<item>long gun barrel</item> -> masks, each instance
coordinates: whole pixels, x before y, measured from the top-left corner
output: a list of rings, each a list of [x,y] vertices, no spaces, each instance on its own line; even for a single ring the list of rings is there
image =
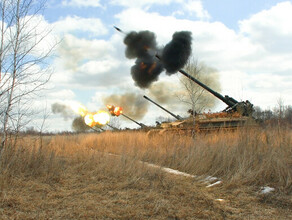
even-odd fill
[[[143,97],[154,104],[168,113],[178,120],[183,120],[181,119],[183,118],[178,115],[176,115],[166,109],[157,103],[152,100],[148,97],[144,95]]]
[[[218,98],[225,103],[231,108],[239,102],[233,98],[229,97],[230,96],[225,96],[225,97],[218,93],[213,90],[205,85],[183,70],[178,70],[179,72],[191,80],[196,83],[200,86],[208,91],[216,97]],[[156,57],[160,60],[162,59],[156,54]]]
[[[133,122],[137,124],[141,127],[143,128],[146,127],[143,123],[140,123],[136,121],[128,116],[122,113],[121,115],[122,115]]]
[[[90,129],[94,131],[99,132],[98,130],[94,128],[89,126]],[[106,131],[102,128],[97,128],[101,130],[99,131]]]
[[[179,72],[188,78],[196,83],[200,86],[205,89],[218,98],[225,103],[231,108],[238,103],[239,103],[238,101],[231,97],[227,96],[225,96],[225,97],[208,87],[196,79],[192,76],[187,73],[183,70],[179,70]]]
[[[106,125],[114,130],[119,130],[119,129],[111,125],[108,124]]]
[[[227,95],[223,96],[210,88],[196,79],[194,77],[187,73],[183,70],[179,70],[179,72],[194,82],[200,86],[205,89],[216,97],[218,98],[226,104],[228,105],[228,109],[227,107],[224,111],[230,112],[234,112],[235,111],[239,113],[244,116],[252,116],[252,114],[254,111],[253,105],[247,100],[245,102],[243,101],[239,102],[233,98],[228,96]],[[157,54],[156,56],[160,61],[161,59]]]

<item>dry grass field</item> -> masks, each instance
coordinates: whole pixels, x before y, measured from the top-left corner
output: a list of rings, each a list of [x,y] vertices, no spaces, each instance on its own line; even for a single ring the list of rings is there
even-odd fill
[[[43,137],[41,142],[39,137],[23,137],[12,147],[7,148],[1,156],[0,173],[0,219],[292,219],[292,131],[284,129],[243,129],[233,132],[222,132],[198,135],[193,138],[166,134],[149,137],[145,132],[106,132],[99,134],[85,134],[62,136]],[[197,178],[187,177],[168,173],[161,169],[149,166],[148,163],[175,169],[198,177]],[[208,175],[216,177],[222,180],[221,184],[211,187],[206,187],[206,183],[202,181]],[[275,188],[273,192],[266,194],[261,194],[259,189],[263,186],[269,186]]]

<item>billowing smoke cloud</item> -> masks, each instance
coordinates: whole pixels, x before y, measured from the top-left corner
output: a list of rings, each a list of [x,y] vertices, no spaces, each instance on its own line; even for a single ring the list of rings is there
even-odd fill
[[[153,82],[158,80],[159,74],[163,71],[163,67],[161,63],[156,62],[156,58],[149,51],[158,51],[156,40],[156,36],[152,32],[148,31],[142,31],[140,32],[131,32],[125,37],[124,42],[127,46],[125,53],[126,57],[130,59],[136,58],[135,65],[131,69],[131,73],[132,77],[135,82],[135,84],[141,88],[147,88]]]
[[[180,89],[179,86],[173,83],[165,82],[161,81],[153,84],[149,87],[148,93],[150,97],[154,97],[152,98],[156,100],[155,101],[161,104],[164,104],[173,103],[175,98],[176,101],[176,92],[174,91],[178,91]]]
[[[167,73],[171,74],[175,73],[180,69],[184,67],[184,66],[187,62],[191,54],[191,43],[192,39],[191,36],[191,32],[185,31],[180,31],[182,32],[177,32],[173,34],[172,42],[171,40],[164,48],[162,52],[162,60],[165,70],[166,68]]]
[[[107,104],[117,106],[121,106],[123,109],[123,113],[125,113],[125,115],[129,116],[132,118],[137,120],[142,119],[147,112],[148,110],[148,105],[147,101],[143,99],[142,95],[133,93],[127,93],[123,94],[115,94],[108,96],[103,99],[104,104],[107,105]]]
[[[158,79],[159,74],[163,71],[163,69],[162,65],[154,61],[154,57],[149,56],[146,58],[140,59],[140,58],[136,60],[136,64],[131,68],[131,73],[132,77],[135,82],[135,84],[141,88],[148,88],[152,82],[157,81]]]
[[[70,107],[63,104],[57,103],[55,103],[51,105],[52,112],[55,114],[59,114],[66,120],[72,118],[73,118],[74,114],[74,113]]]
[[[83,132],[89,130],[90,128],[89,126],[85,124],[84,118],[82,116],[78,116],[80,117],[77,117],[73,120],[72,125],[72,129],[75,131],[79,132]]]
[[[124,42],[127,46],[125,53],[126,57],[130,59],[137,58],[141,58],[146,57],[150,55],[148,52],[149,49],[156,50],[157,48],[156,37],[154,33],[149,31],[145,31],[137,32],[139,33],[133,31],[133,32],[128,33],[124,39]]]
[[[191,40],[192,42],[191,32],[186,31],[176,32],[173,35],[173,39],[166,45],[164,49],[157,47],[156,38],[155,34],[149,31],[141,31],[139,32],[131,32],[126,35],[124,42],[127,47],[125,53],[126,57],[130,59],[136,58],[135,65],[131,69],[131,74],[135,84],[141,88],[148,88],[151,84],[153,82],[157,81],[161,72],[162,72],[165,68],[168,74],[172,74],[176,72],[186,64],[189,57],[191,53]],[[155,56],[156,53],[161,55],[162,61],[158,60]]]

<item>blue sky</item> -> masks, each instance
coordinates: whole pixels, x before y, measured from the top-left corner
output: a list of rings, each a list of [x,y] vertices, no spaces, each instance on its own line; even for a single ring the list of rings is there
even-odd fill
[[[249,100],[255,105],[264,109],[268,108],[272,109],[280,97],[286,105],[292,104],[292,63],[292,47],[290,42],[292,38],[292,1],[262,0],[222,0],[218,1],[210,0],[143,0],[139,1],[129,0],[110,0],[106,1],[90,0],[49,0],[43,16],[44,23],[53,29],[52,35],[60,40],[52,65],[54,69],[52,79],[48,86],[50,90],[46,94],[46,98],[38,101],[38,105],[60,103],[66,105],[71,102],[80,102],[92,111],[104,108],[104,97],[119,94],[132,93],[140,95],[149,94],[149,90],[142,90],[135,86],[130,74],[130,69],[134,62],[125,58],[124,52],[123,35],[113,29],[113,24],[126,31],[132,31],[149,30],[155,33],[159,44],[164,45],[171,40],[172,34],[176,31],[186,30],[192,32],[193,40],[193,54],[200,61],[217,70],[221,85],[221,94],[231,96],[239,100]],[[65,120],[59,115],[50,114],[47,129],[53,131],[70,130],[72,120]],[[150,106],[144,116],[138,120],[146,124],[153,124],[158,116],[169,116],[155,107]],[[172,90],[177,90],[178,77],[163,74],[155,85],[167,83]],[[184,114],[186,109],[181,107],[177,100],[173,99],[173,103],[169,102],[163,105],[177,114]],[[121,121],[121,126],[136,127],[131,122]],[[219,102],[214,110],[224,109],[225,105]],[[136,109],[128,109],[130,114]]]
[[[248,0],[243,1],[237,0],[222,0],[218,1],[210,0],[204,0],[203,2],[204,8],[208,11],[212,18],[211,21],[219,21],[225,24],[226,26],[235,30],[238,30],[238,21],[242,20],[247,19],[254,14],[263,10],[269,9],[273,6],[280,2],[279,0],[256,0],[258,1]]]
[[[237,0],[222,0],[218,1],[210,0],[205,0],[201,2],[201,3],[204,8],[210,15],[210,21],[218,21],[223,23],[227,26],[233,29],[238,30],[238,21],[249,18],[252,15],[258,12],[263,10],[268,9],[282,1],[277,0],[256,0],[258,1],[248,0],[243,1]],[[97,17],[102,19],[104,23],[109,25],[113,24],[117,21],[114,16],[127,7],[115,4],[108,4],[112,1],[100,1],[100,7],[95,7],[89,6],[89,7],[78,5],[78,4],[66,6],[65,2],[71,2],[69,1],[62,1],[52,0],[48,2],[48,9],[45,12],[45,18],[50,22],[54,22],[65,17],[74,15],[86,18]],[[179,9],[183,3],[179,3],[175,2],[170,4],[160,5],[154,4],[153,6],[147,7],[147,10],[160,13],[161,15],[168,16]],[[196,17],[194,16],[183,14],[185,15],[178,16],[179,18],[196,19]],[[187,5],[187,1],[180,1],[185,3]]]

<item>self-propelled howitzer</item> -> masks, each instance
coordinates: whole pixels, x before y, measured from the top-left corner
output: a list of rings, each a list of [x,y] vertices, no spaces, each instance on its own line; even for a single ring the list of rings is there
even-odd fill
[[[227,96],[228,95],[223,96],[217,92],[213,90],[183,70],[179,70],[179,72],[194,82],[200,86],[205,89],[216,97],[218,98],[226,104],[229,106],[223,111],[228,112],[237,112],[241,114],[243,116],[252,116],[252,114],[254,111],[253,104],[251,104],[248,100],[240,102],[231,97]]]
[[[233,98],[228,96],[223,96],[210,88],[183,70],[177,70],[182,74],[191,80],[195,83],[200,86],[225,103],[227,106],[223,112],[213,113],[209,113],[195,114],[191,110],[190,112],[193,116],[186,119],[168,123],[161,123],[160,127],[162,128],[159,133],[167,132],[171,132],[175,134],[181,134],[192,135],[196,132],[208,132],[222,130],[233,130],[245,126],[256,126],[253,119],[252,114],[254,110],[252,104],[248,101],[242,101],[240,102]],[[153,129],[149,132],[155,133],[154,134],[158,132]],[[160,60],[159,56],[155,56]]]

